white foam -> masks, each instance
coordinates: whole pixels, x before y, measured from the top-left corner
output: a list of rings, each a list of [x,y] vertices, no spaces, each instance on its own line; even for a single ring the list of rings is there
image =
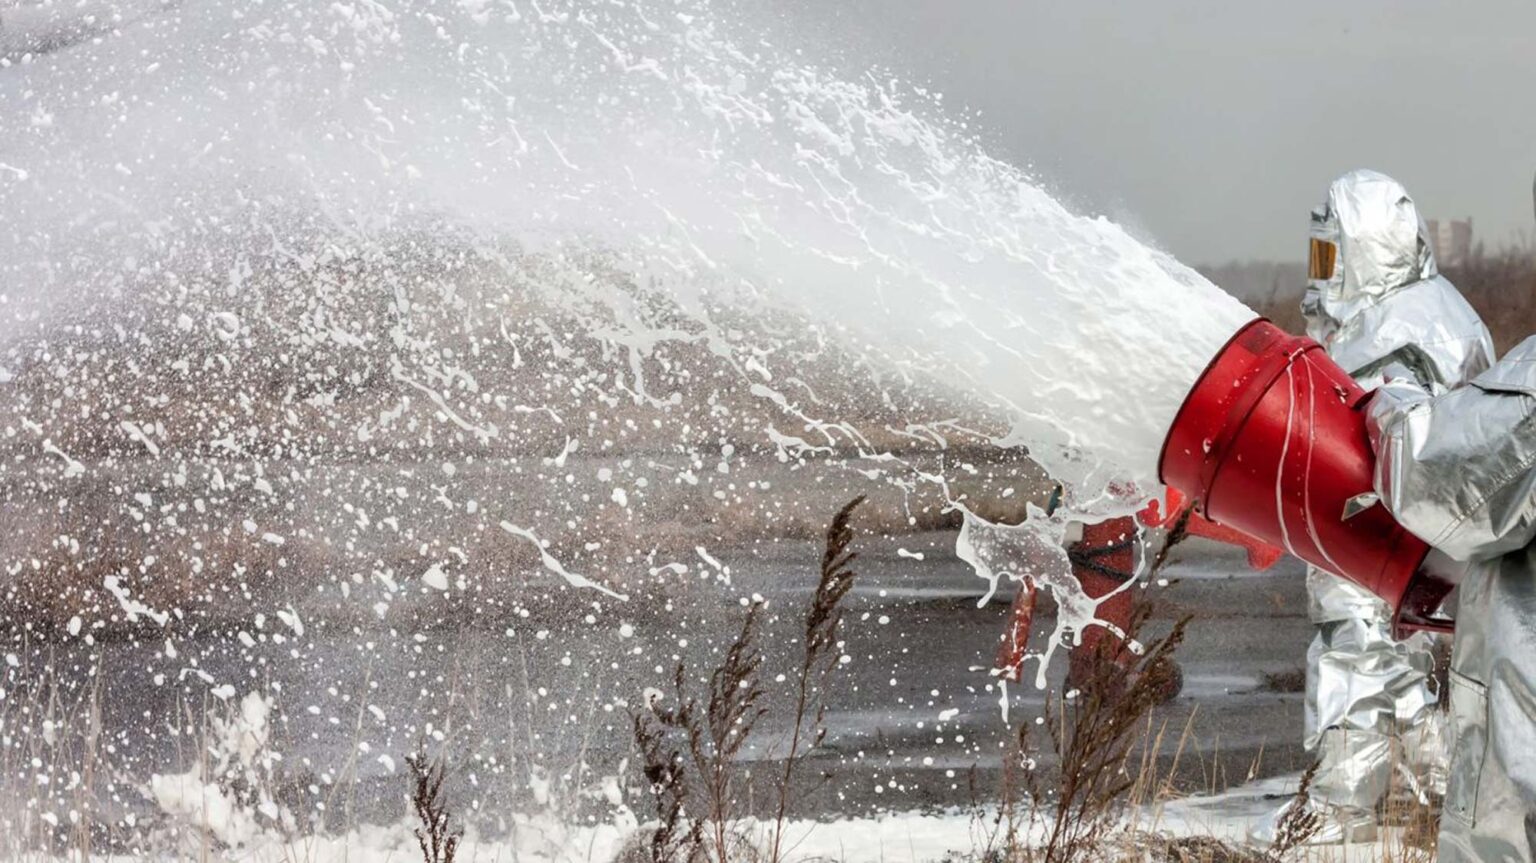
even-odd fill
[[[646,385],[644,357],[669,340],[700,342],[753,382],[750,391],[801,427],[762,434],[783,453],[833,457],[835,445],[859,449],[865,477],[943,483],[873,445],[852,419],[786,393],[753,353],[786,342],[777,329],[804,320],[884,374],[922,378],[963,393],[1012,420],[998,446],[1023,446],[1068,487],[1066,510],[1017,529],[988,525],[968,513],[959,551],[984,575],[1030,578],[1058,593],[1058,641],[1091,625],[1095,605],[1070,578],[1059,543],[1066,520],[1124,512],[1157,490],[1157,450],[1187,389],[1215,351],[1253,313],[1195,273],[1106,220],[1072,213],[1023,170],[992,158],[926,93],[876,75],[842,78],[803,58],[707,3],[580,3],[552,12],[514,2],[302,4],[188,0],[133,17],[111,32],[0,70],[0,142],[0,297],[9,299],[0,345],[37,321],[151,286],[185,335],[206,329],[219,344],[237,345],[259,321],[245,283],[257,258],[310,273],[312,249],[329,244],[360,257],[437,241],[475,247],[483,261],[596,257],[625,279],[583,280],[575,267],[532,285],[604,337],[620,360],[617,388],[640,405],[667,407]],[[424,399],[480,446],[502,439],[502,426],[482,419],[496,399],[457,399],[396,358],[390,373],[402,397]],[[493,517],[521,553],[536,553],[542,576],[622,597],[544,541],[550,526]],[[657,328],[618,282],[661,291],[687,327]],[[496,393],[512,413],[546,415],[562,426],[576,405],[551,393],[551,404],[523,404],[538,393]],[[175,444],[160,430],[122,419],[123,436],[154,456]],[[356,426],[359,442],[398,433],[399,407]],[[445,361],[442,376],[469,394],[488,387]],[[122,590],[116,594],[125,612],[165,618]],[[615,486],[608,499],[627,510],[640,496]],[[567,359],[560,335],[544,326],[555,360]],[[433,358],[476,344],[424,345]],[[576,444],[570,436],[550,465],[562,467]],[[356,335],[315,325],[339,346]],[[431,568],[422,583],[440,590],[447,580]],[[176,306],[187,295],[199,297],[196,316]],[[405,318],[410,301],[400,288],[392,305]],[[288,538],[267,530],[260,537],[278,549]],[[729,568],[698,552],[729,584]],[[377,519],[398,534],[399,515]]]
[[[1008,408],[1017,421],[1011,441],[1029,445],[1060,479],[1085,488],[1116,480],[1154,487],[1156,450],[1185,390],[1217,346],[1252,313],[1170,258],[1139,243],[1110,221],[1072,214],[1022,171],[991,158],[913,89],[868,79],[844,80],[805,63],[788,50],[730,33],[708,5],[604,4],[537,16],[513,3],[465,3],[453,8],[367,3],[308,10],[282,3],[244,9],[234,20],[222,0],[195,0],[129,20],[119,35],[81,44],[0,71],[0,111],[10,117],[47,117],[0,137],[0,160],[27,172],[2,178],[10,227],[0,241],[0,291],[20,297],[109,293],[158,260],[234,235],[231,258],[280,248],[283,230],[296,221],[316,221],[343,240],[432,224],[517,240],[525,249],[599,243],[638,275],[655,277],[700,319],[709,319],[709,291],[730,291],[736,303],[810,311],[898,367],[926,372]],[[656,337],[636,332],[630,342],[641,349]]]

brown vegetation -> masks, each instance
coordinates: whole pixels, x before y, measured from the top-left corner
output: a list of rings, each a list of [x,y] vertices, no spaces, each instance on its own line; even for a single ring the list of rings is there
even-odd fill
[[[441,761],[432,761],[423,751],[406,757],[414,787],[411,797],[412,808],[421,826],[413,830],[425,863],[454,863],[459,843],[462,837],[462,830],[451,826],[451,815],[443,790],[447,772]]]
[[[817,588],[806,612],[802,661],[797,678],[792,731],[781,769],[774,778],[774,810],[767,850],[758,852],[738,827],[750,813],[739,793],[744,785],[740,755],[757,722],[768,710],[758,704],[764,694],[759,672],[763,657],[758,646],[758,624],[764,603],[753,601],[744,615],[742,629],[710,676],[708,701],[702,707],[689,691],[686,668],[679,662],[674,673],[673,704],[651,696],[633,718],[633,733],[642,771],[654,799],[657,823],[648,836],[648,859],[654,863],[701,859],[715,860],[756,859],[777,863],[785,858],[784,830],[797,768],[825,737],[823,689],[827,679],[840,664],[842,605],[854,581],[851,516],[864,499],[859,496],[842,507],[827,528]]]
[[[594,582],[631,594],[677,590],[680,580],[651,572],[695,549],[819,535],[824,514],[858,492],[870,492],[865,520],[886,534],[958,526],[951,499],[1014,522],[1046,483],[1020,447],[1002,451],[990,441],[1008,430],[1005,416],[920,375],[891,374],[870,346],[846,343],[787,313],[758,336],[723,299],[706,325],[682,313],[665,293],[634,284],[600,260],[497,258],[449,243],[404,244],[369,254],[296,246],[298,258],[252,261],[237,293],[190,262],[163,262],[182,279],[125,287],[124,296],[0,345],[0,491],[8,530],[0,538],[0,609],[8,620],[56,630],[76,618],[98,638],[139,624],[104,587],[107,578],[176,627],[220,625],[290,602],[308,618],[339,620],[420,592],[420,574],[442,566],[466,615],[502,616],[523,589],[559,588],[540,551]],[[504,522],[534,531],[544,548],[499,526]],[[943,475],[949,485],[913,479]]]
[[[1166,783],[1154,778],[1161,735],[1148,735],[1150,712],[1162,700],[1175,649],[1181,644],[1189,617],[1177,621],[1168,635],[1150,644],[1129,668],[1117,662],[1111,650],[1103,647],[1092,657],[1091,671],[1077,689],[1062,696],[1048,696],[1042,722],[1047,733],[1043,746],[1031,733],[1031,722],[1021,722],[1004,766],[997,808],[980,859],[1017,863],[1048,863],[1117,858],[1115,838],[1125,834],[1124,814],[1133,801],[1167,792]],[[1154,604],[1140,600],[1126,632],[1134,640],[1150,618]],[[1132,756],[1139,743],[1146,750],[1139,759]],[[1047,755],[1054,761],[1054,770],[1044,763]]]
[[[1467,260],[1455,266],[1443,267],[1441,273],[1456,286],[1488,325],[1501,354],[1536,332],[1536,246],[1514,245],[1490,252],[1480,245]],[[1204,275],[1289,332],[1301,332],[1305,329],[1298,305],[1306,285],[1305,259],[1281,263],[1263,261],[1235,262],[1199,268]]]

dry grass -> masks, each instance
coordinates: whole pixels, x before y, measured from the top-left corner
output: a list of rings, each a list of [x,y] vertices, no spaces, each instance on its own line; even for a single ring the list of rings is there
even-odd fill
[[[1511,245],[1492,251],[1480,246],[1468,260],[1456,266],[1442,268],[1442,273],[1456,286],[1483,318],[1493,335],[1497,349],[1502,353],[1536,332],[1536,247],[1526,243]],[[1305,329],[1298,305],[1305,286],[1305,261],[1303,257],[1292,263],[1256,262],[1237,262],[1199,268],[1208,278],[1232,292],[1256,310],[1290,332],[1301,332]]]
[[[0,613],[58,627],[76,615],[119,631],[127,624],[101,583],[112,575],[145,604],[186,614],[171,626],[219,625],[255,608],[292,601],[309,616],[340,618],[366,603],[322,602],[344,589],[377,593],[380,580],[406,584],[456,548],[469,558],[459,569],[478,596],[465,607],[494,611],[508,592],[544,576],[537,549],[496,529],[502,520],[531,529],[570,570],[629,592],[666,588],[635,560],[775,538],[815,539],[828,512],[859,492],[872,493],[863,519],[891,535],[955,525],[947,493],[1015,521],[1042,474],[1017,447],[1003,453],[990,442],[1010,427],[1003,413],[920,375],[893,374],[872,352],[792,314],[749,323],[731,302],[720,302],[705,326],[660,289],[637,285],[603,259],[499,255],[477,243],[405,237],[383,248],[341,249],[299,230],[288,255],[252,259],[237,296],[216,289],[229,275],[198,260],[159,262],[174,278],[124,285],[122,302],[73,310],[69,321],[0,343],[0,417],[0,490],[9,529],[0,539]],[[364,584],[341,585],[337,578],[356,573]],[[954,479],[948,490],[919,477]]]
[[[1022,724],[1006,763],[994,810],[978,797],[973,813],[981,840],[971,859],[988,863],[1073,863],[1084,861],[1198,863],[1325,863],[1341,860],[1339,847],[1308,845],[1323,825],[1323,816],[1311,802],[1310,787],[1318,765],[1305,772],[1277,827],[1277,840],[1268,847],[1255,847],[1212,836],[1170,836],[1158,831],[1156,812],[1182,795],[1174,782],[1181,758],[1194,740],[1194,714],[1173,743],[1170,766],[1160,770],[1169,731],[1166,723],[1155,727],[1151,715],[1168,665],[1190,619],[1179,620],[1166,637],[1151,644],[1130,669],[1119,667],[1105,651],[1095,656],[1087,683],[1065,697],[1049,697],[1043,718],[1046,739],[1037,742],[1028,723]],[[1425,796],[1408,769],[1395,770],[1391,793],[1383,804],[1382,819],[1386,832],[1378,847],[1382,863],[1426,863],[1433,858],[1439,802]],[[1135,640],[1150,616],[1151,604],[1144,600],[1137,604],[1128,633]],[[1212,794],[1227,790],[1218,775],[1200,790]],[[1169,538],[1176,543],[1183,533],[1176,527]],[[1153,572],[1165,558],[1162,554],[1153,563]],[[1055,761],[1054,771],[1045,769],[1047,760]]]
[[[1152,845],[1147,856],[1142,858],[1171,863],[1272,863],[1271,858],[1262,851],[1232,844],[1209,836],[1189,836],[1162,839]]]
[[[1343,846],[1335,844],[1309,844],[1325,825],[1325,816],[1311,803],[1310,786],[1319,767],[1316,763],[1303,774],[1277,825],[1277,841],[1265,848],[1202,835],[1167,836],[1154,831],[1134,830],[1128,840],[1123,836],[1106,858],[1121,863],[1154,861],[1172,863],[1342,863],[1347,859],[1361,859],[1359,849],[1347,857]],[[1435,860],[1441,801],[1414,788],[1411,768],[1400,745],[1394,748],[1394,774],[1386,796],[1377,807],[1381,835],[1368,853],[1370,859],[1384,863],[1430,863]]]
[[[1131,802],[1162,783],[1155,778],[1161,734],[1143,752],[1134,773],[1132,753],[1137,744],[1147,742],[1150,714],[1168,683],[1173,653],[1182,641],[1188,617],[1177,621],[1169,634],[1150,644],[1129,668],[1117,663],[1107,642],[1092,657],[1091,672],[1079,689],[1062,697],[1048,696],[1044,715],[1045,741],[1037,742],[1029,722],[1021,723],[1004,766],[997,812],[979,858],[1010,863],[1061,863],[1112,857],[1113,837],[1124,831],[1124,817]],[[1134,640],[1151,615],[1152,603],[1142,600],[1137,605],[1126,633]],[[1042,763],[1046,754],[1056,763],[1049,771]]]
[[[791,733],[774,786],[773,818],[765,849],[759,850],[739,826],[749,814],[738,792],[742,785],[740,755],[758,720],[768,711],[760,705],[764,692],[759,673],[763,658],[757,644],[763,602],[754,600],[747,609],[740,632],[710,676],[707,702],[703,705],[690,693],[684,665],[676,666],[672,705],[653,695],[633,717],[633,734],[641,768],[653,798],[657,820],[646,841],[651,862],[660,863],[703,857],[717,861],[748,858],[777,863],[785,858],[784,834],[798,767],[825,739],[825,683],[840,665],[843,603],[854,583],[851,516],[864,499],[859,496],[840,508],[827,529],[817,586],[804,618],[803,652],[796,681]]]
[[[1489,252],[1480,246],[1469,260],[1457,267],[1446,269],[1444,274],[1453,282],[1483,318],[1493,335],[1500,354],[1536,332],[1536,247],[1516,245]]]
[[[795,771],[807,752],[821,745],[826,735],[824,722],[826,710],[824,682],[837,668],[841,655],[841,627],[843,616],[843,602],[853,585],[855,574],[850,567],[858,555],[849,549],[854,535],[849,523],[853,513],[866,499],[862,495],[850,501],[834,517],[827,531],[817,588],[806,613],[803,636],[803,656],[797,679],[793,730],[775,792],[777,801],[768,861],[776,863],[782,859],[784,829]]]
[[[1156,725],[1146,709],[1157,686],[1156,666],[1176,648],[1178,631],[1151,646],[1131,675],[1105,661],[1079,694],[1052,702],[1043,742],[1021,733],[1006,803],[1013,807],[1005,836],[982,843],[967,860],[1007,863],[1034,861],[1208,861],[1212,863],[1274,863],[1278,860],[1330,863],[1341,860],[1339,848],[1302,846],[1305,824],[1300,819],[1279,850],[1256,850],[1213,837],[1160,835],[1137,814],[1180,796],[1171,779],[1193,735],[1191,723],[1177,736]],[[662,723],[649,711],[636,712],[636,741],[647,783],[656,796],[656,825],[642,854],[623,859],[697,863],[791,859],[791,852],[766,850],[760,821],[748,836],[740,754],[760,712],[758,607],[751,607],[733,647],[709,677],[709,692],[690,703],[691,720]],[[25,800],[38,791],[15,784],[0,840],[10,859],[50,860],[113,852],[145,855],[170,849],[214,860],[230,853],[195,812],[126,829],[92,816],[125,785],[101,743],[99,686],[66,693],[53,686],[45,660],[34,666],[26,662],[13,671],[7,698],[0,705],[0,723],[22,743],[2,749],[7,775],[25,774],[34,758],[56,777],[80,770],[82,782],[54,785],[83,817],[78,823],[44,824]],[[802,706],[803,753],[821,740],[821,682],[837,665],[841,604],[853,579],[849,506],[832,522],[814,599],[805,612],[807,644],[818,644]],[[253,810],[266,794],[282,802],[281,779],[260,758],[241,764],[217,744],[231,704],[187,703],[178,718],[200,781],[213,783],[239,807]],[[457,850],[459,831],[449,812],[442,765],[418,756],[412,760],[405,790],[420,825],[416,833],[426,863],[447,863]],[[1437,823],[1435,802],[1421,798],[1399,777],[1383,812],[1389,831],[1377,848],[1383,863],[1429,863]],[[324,826],[302,822],[283,840],[296,850]],[[1030,754],[1038,741],[1060,759],[1061,768],[1049,772]],[[1166,736],[1174,749],[1174,767],[1159,770]],[[799,758],[790,758],[781,779],[787,789]],[[1000,803],[984,801],[989,818]]]
[[[1172,781],[1159,777],[1157,768],[1166,727],[1152,733],[1151,712],[1162,701],[1178,670],[1173,658],[1191,618],[1178,619],[1166,635],[1144,646],[1128,666],[1120,659],[1121,647],[1113,638],[1098,642],[1086,665],[1088,672],[1076,690],[1061,696],[1048,695],[1041,721],[1046,733],[1044,743],[1037,741],[1027,721],[1020,724],[1005,762],[992,828],[981,831],[985,841],[980,859],[1024,863],[1058,863],[1111,857],[1112,837],[1126,833],[1125,815],[1130,807],[1167,795]],[[1125,643],[1138,645],[1154,609],[1154,601],[1139,593],[1124,631]],[[1187,537],[1188,512],[1172,528],[1147,567],[1149,577],[1162,570],[1171,549]],[[1174,753],[1172,775],[1191,735],[1187,725]],[[1048,754],[1055,764],[1054,771],[1043,769],[1041,754]],[[1133,764],[1133,750],[1140,744],[1139,764]]]
[[[0,851],[7,860],[31,860],[111,849],[120,837],[106,834],[97,816],[120,786],[102,747],[101,701],[103,670],[99,664],[91,670],[90,684],[82,688],[67,687],[57,676],[51,652],[41,653],[22,649],[18,666],[5,668],[3,679],[4,699],[0,701],[0,769],[8,780],[0,784],[4,809],[0,816]],[[82,816],[71,823],[44,814],[58,810],[78,812]]]
[[[648,698],[646,707],[634,717],[635,743],[642,756],[642,769],[653,794],[661,824],[649,842],[654,863],[672,863],[680,853],[690,858],[702,852],[719,861],[731,860],[742,843],[738,827],[748,814],[740,793],[744,769],[740,761],[741,752],[766,709],[759,704],[764,693],[758,673],[763,658],[756,642],[764,603],[756,601],[747,608],[740,633],[726,651],[725,657],[710,675],[707,700],[702,704],[691,694],[685,667],[679,662],[674,675],[673,704],[664,703],[658,698]]]
[[[642,859],[657,863],[670,863],[677,860],[691,859],[702,852],[704,841],[704,825],[701,819],[690,817],[687,810],[690,790],[686,764],[680,750],[670,744],[669,723],[648,710],[636,712],[633,718],[633,738],[640,757],[640,767],[653,798],[657,820],[646,836],[639,837],[644,841],[644,854],[634,853],[624,859],[637,862]]]
[[[649,841],[653,863],[672,863],[681,854],[689,858],[704,852],[717,861],[729,860],[741,842],[736,826],[746,817],[745,802],[738,793],[744,769],[739,757],[756,724],[766,711],[759,703],[764,693],[758,673],[763,658],[756,642],[764,603],[754,600],[743,616],[742,628],[709,678],[707,701],[702,704],[691,692],[685,665],[676,665],[671,704],[655,696],[647,696],[645,707],[634,716],[634,737],[642,768],[654,798],[660,825]]]
[[[443,788],[446,777],[446,768],[441,762],[429,759],[424,753],[419,752],[406,758],[413,787],[411,798],[412,809],[420,824],[414,832],[425,863],[453,863],[463,834],[462,829],[454,827]]]
[[[1306,670],[1303,666],[1279,671],[1266,672],[1262,675],[1260,688],[1266,691],[1280,693],[1300,693],[1305,691],[1306,683]]]
[[[1312,765],[1302,776],[1297,790],[1288,807],[1280,818],[1276,828],[1276,839],[1269,851],[1270,855],[1277,858],[1294,848],[1300,847],[1315,835],[1323,825],[1321,816],[1311,804],[1310,791],[1312,783],[1320,766],[1320,762]]]

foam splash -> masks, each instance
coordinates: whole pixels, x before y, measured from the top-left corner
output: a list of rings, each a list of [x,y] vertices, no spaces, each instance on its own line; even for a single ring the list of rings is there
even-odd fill
[[[117,290],[168,253],[272,254],[296,219],[348,244],[436,223],[517,241],[524,252],[577,245],[609,250],[632,277],[658,279],[683,310],[708,322],[711,289],[766,311],[788,305],[870,341],[896,367],[922,370],[1005,407],[1016,420],[1009,442],[1027,445],[1063,481],[1087,490],[1113,480],[1153,489],[1155,450],[1188,382],[1249,312],[1185,268],[1106,221],[1071,214],[1020,171],[987,156],[920,94],[897,84],[840,80],[778,47],[726,33],[709,4],[591,4],[548,12],[537,5],[475,1],[449,5],[368,2],[317,8],[280,4],[231,11],[221,2],[194,2],[146,14],[116,37],[72,47],[5,71],[0,100],[8,116],[31,119],[0,145],[1,160],[27,172],[6,180],[10,230],[0,242],[5,294],[16,299]],[[666,332],[625,333],[628,347],[643,355]]]
[[[756,11],[695,1],[550,4],[493,0],[254,4],[193,0],[115,6],[115,27],[8,24],[0,80],[0,200],[0,346],[16,446],[38,449],[22,480],[4,565],[13,577],[39,562],[86,579],[27,598],[87,634],[119,621],[114,604],[91,606],[106,581],[128,614],[168,625],[227,609],[230,597],[289,609],[286,584],[322,580],[323,598],[395,626],[419,582],[439,601],[509,558],[522,574],[606,600],[630,595],[642,578],[730,578],[704,547],[751,523],[776,521],[795,501],[731,450],[744,435],[783,464],[844,467],[855,482],[936,493],[966,516],[957,551],[984,577],[1030,578],[1054,591],[1061,611],[1053,646],[1093,623],[1095,603],[1069,577],[1060,538],[1066,522],[1128,512],[1157,490],[1156,451],[1185,392],[1216,349],[1253,314],[1187,268],[1106,220],[1071,213],[1022,170],[992,158],[922,89],[870,76],[840,78],[755,27]],[[1029,453],[1068,489],[1065,509],[1012,528],[976,517],[956,493],[949,437]],[[724,514],[718,536],[688,534],[702,505]],[[668,546],[646,511],[681,531]],[[87,538],[58,545],[55,520]]]

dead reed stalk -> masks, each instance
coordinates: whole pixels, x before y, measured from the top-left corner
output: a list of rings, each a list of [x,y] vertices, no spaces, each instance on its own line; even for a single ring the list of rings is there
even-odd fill
[[[673,683],[675,706],[666,706],[657,698],[649,698],[644,710],[634,716],[635,741],[656,801],[662,827],[652,838],[653,863],[674,863],[673,853],[685,848],[692,852],[707,846],[715,860],[725,863],[732,847],[733,827],[740,819],[736,794],[739,755],[765,709],[758,705],[764,693],[757,675],[763,659],[756,643],[764,603],[756,600],[749,605],[741,629],[710,677],[708,701],[702,706],[690,693],[684,664],[676,665]],[[687,813],[688,801],[701,798],[703,812]],[[690,779],[682,766],[685,756],[694,778]]]
[[[1302,776],[1295,794],[1276,825],[1276,837],[1268,852],[1268,856],[1277,861],[1290,850],[1306,843],[1322,826],[1320,816],[1311,805],[1310,796],[1311,785],[1322,763],[1314,762]]]
[[[1107,836],[1120,828],[1120,817],[1131,792],[1146,793],[1156,757],[1144,753],[1136,776],[1130,772],[1131,753],[1137,740],[1147,740],[1151,710],[1165,699],[1179,672],[1173,660],[1191,617],[1178,619],[1166,636],[1149,644],[1128,663],[1123,645],[1109,639],[1097,645],[1088,661],[1086,679],[1065,696],[1048,695],[1041,723],[1046,727],[1046,751],[1057,762],[1055,772],[1040,770],[1040,750],[1027,723],[1021,724],[1004,767],[998,821],[1004,846],[992,852],[1009,861],[1067,863],[1104,856]],[[1151,600],[1138,597],[1123,635],[1126,644],[1137,644],[1154,608]],[[1185,538],[1188,516],[1177,521],[1147,569],[1155,574],[1165,562],[1167,550]]]
[[[849,523],[854,511],[866,498],[860,494],[837,513],[827,529],[817,589],[806,614],[804,629],[804,650],[798,675],[795,716],[789,746],[776,790],[777,802],[769,858],[770,863],[780,863],[784,828],[794,773],[804,754],[802,747],[803,738],[808,738],[807,752],[820,745],[827,734],[824,722],[826,707],[823,684],[826,678],[840,664],[840,633],[843,613],[842,602],[852,588],[855,574],[850,566],[858,554],[848,550],[854,535]]]
[[[760,599],[749,604],[740,631],[709,678],[708,699],[702,706],[690,692],[686,668],[679,662],[673,676],[673,704],[664,704],[660,695],[648,696],[642,709],[633,713],[633,735],[643,773],[654,798],[658,823],[648,842],[652,863],[671,863],[705,854],[724,863],[742,846],[735,832],[744,815],[737,794],[740,755],[758,720],[765,714],[760,673],[763,657],[757,643],[764,605]],[[796,767],[825,739],[825,680],[841,662],[842,603],[854,584],[851,515],[864,499],[861,495],[848,503],[835,516],[827,530],[817,586],[804,618],[804,650],[797,679],[796,709],[783,769],[775,778],[775,817],[767,860],[777,862],[783,857],[783,838]]]
[[[1172,655],[1182,641],[1190,617],[1177,620],[1169,634],[1153,643],[1128,669],[1115,659],[1113,649],[1101,644],[1092,657],[1092,673],[1072,697],[1048,698],[1044,721],[1051,748],[1059,763],[1054,786],[1040,782],[1038,773],[1029,773],[1030,797],[1037,802],[1050,801],[1051,811],[1044,845],[1033,854],[1046,863],[1063,863],[1085,859],[1116,820],[1121,802],[1137,781],[1126,770],[1131,748],[1152,709],[1161,701],[1173,670]],[[1134,640],[1151,615],[1152,603],[1138,601],[1126,634]],[[1021,726],[1019,745],[1022,750],[1029,746],[1028,724]]]
[[[413,781],[412,807],[421,825],[414,830],[425,863],[453,863],[463,831],[451,825],[451,815],[443,792],[446,770],[441,761],[432,761],[423,753],[419,752],[406,758]]]
[[[668,727],[672,727],[663,716],[656,715],[656,705],[647,705],[647,710],[633,713],[633,737],[640,754],[641,768],[655,802],[658,825],[648,840],[649,859],[654,863],[669,863],[681,859],[692,859],[703,846],[703,822],[687,815],[689,787],[684,758],[677,748],[669,743]],[[690,705],[678,710],[692,710]]]

